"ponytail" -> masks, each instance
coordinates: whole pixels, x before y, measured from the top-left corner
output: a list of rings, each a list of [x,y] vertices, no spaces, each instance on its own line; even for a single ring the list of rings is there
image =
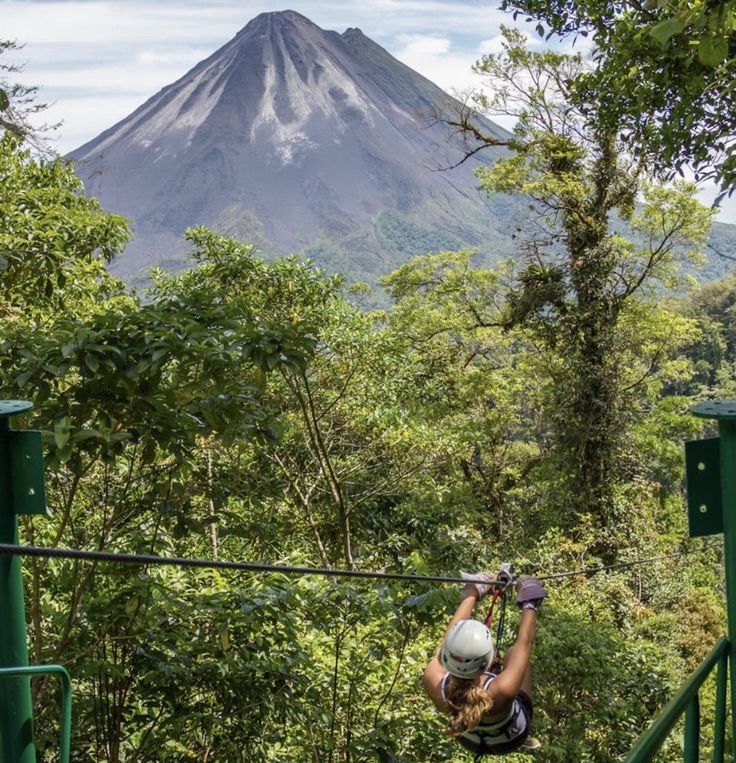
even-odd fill
[[[459,736],[477,727],[483,715],[487,714],[493,708],[493,702],[487,690],[480,685],[477,678],[467,679],[460,678],[450,675],[445,690],[446,702],[448,706],[449,724],[449,733],[453,736]]]

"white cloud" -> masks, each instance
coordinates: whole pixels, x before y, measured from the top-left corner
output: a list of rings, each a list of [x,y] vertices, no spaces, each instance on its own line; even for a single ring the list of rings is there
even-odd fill
[[[721,202],[715,218],[721,222],[736,224],[736,194],[731,197],[725,197]],[[711,206],[717,197],[719,192],[715,185],[711,183],[704,183],[698,190],[697,196],[700,201],[707,206]]]
[[[396,42],[403,46],[402,50],[402,54],[407,56],[416,55],[422,56],[429,55],[445,54],[451,49],[451,42],[449,38],[429,35],[420,35],[416,34],[412,35],[403,34],[396,37]]]
[[[310,16],[317,24],[333,22],[333,28],[342,26],[365,26],[364,30],[371,36],[384,38],[404,32],[412,34],[417,32],[477,36],[492,34],[509,16],[498,9],[496,2],[458,2],[454,0],[373,0],[364,3],[352,2],[297,2],[289,4],[295,10],[309,15],[305,7],[311,7],[314,15]]]
[[[455,49],[449,38],[430,35],[399,35],[396,39],[399,46],[391,51],[403,63],[419,72],[439,86],[447,91],[472,89],[479,85],[478,77],[473,73],[471,68],[477,57],[472,51]]]
[[[148,3],[123,1],[94,2],[22,2],[18,0],[6,0],[1,3],[3,19],[3,35],[12,36],[32,46],[68,41],[70,45],[139,44],[144,41],[158,41],[175,36],[181,43],[216,37],[232,37],[249,18],[243,18],[243,9],[234,3],[224,4],[215,9],[202,6],[190,8],[153,2]]]
[[[224,41],[234,34],[252,18],[262,12],[277,10],[272,3],[255,0],[221,0],[217,2],[182,3],[173,1],[115,0],[72,0],[68,2],[50,2],[46,0],[1,0],[4,32],[10,28],[12,35],[33,44],[54,42],[63,39],[76,42],[135,42],[174,37],[179,40],[205,40],[217,37]],[[507,15],[499,11],[492,2],[454,2],[450,0],[372,0],[368,3],[315,0],[291,0],[286,6],[305,15],[321,26],[341,31],[348,26],[365,26],[371,36],[387,36],[400,33],[431,30],[475,35],[492,34]]]
[[[76,97],[57,101],[43,115],[45,122],[52,123],[63,120],[63,126],[52,139],[52,145],[60,154],[65,154],[89,141],[135,110],[142,102],[140,95],[110,95],[100,94],[89,97]]]
[[[199,60],[195,58],[187,65],[162,65],[154,66],[133,60],[127,62],[125,67],[107,64],[69,69],[63,71],[45,70],[34,72],[39,81],[45,82],[44,86],[60,94],[63,99],[110,94],[135,94],[139,96],[149,96],[165,85],[180,77]]]
[[[503,43],[504,39],[502,35],[499,34],[489,39],[484,40],[479,43],[477,51],[478,55],[493,54],[497,54],[503,52]]]
[[[175,65],[180,68],[183,67],[190,68],[197,63],[211,54],[212,50],[201,48],[193,48],[186,51],[181,51],[145,50],[136,54],[135,58],[135,62],[142,65],[161,64]]]
[[[477,52],[479,56],[487,54],[498,54],[503,53],[504,49],[503,47],[504,39],[503,35],[499,34],[487,39],[483,40],[478,44]],[[541,48],[543,41],[537,34],[525,34],[526,44],[528,48]],[[506,26],[515,26],[520,29],[520,25],[514,25],[506,24]],[[563,48],[569,47],[569,45],[564,45]]]

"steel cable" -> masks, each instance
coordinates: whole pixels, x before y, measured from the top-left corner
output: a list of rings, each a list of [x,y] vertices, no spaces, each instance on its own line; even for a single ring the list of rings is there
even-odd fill
[[[584,574],[590,575],[609,570],[638,566],[644,564],[695,554],[713,548],[712,546],[707,546],[700,549],[694,549],[641,559],[628,562],[620,562],[577,570],[558,573],[553,573],[545,575],[534,575],[539,581],[563,579],[567,577]]]
[[[250,572],[278,573],[290,575],[312,575],[353,578],[399,580],[424,583],[428,582],[443,583],[474,583],[493,584],[501,580],[478,579],[449,576],[415,575],[411,574],[323,568],[188,558],[84,550],[68,548],[51,548],[0,543],[0,556],[21,556],[104,562],[133,565],[175,566],[185,568],[221,569]],[[684,551],[626,562],[621,562],[569,571],[535,576],[541,581],[554,580],[577,575],[590,575],[614,569],[631,567],[697,553],[713,547]]]

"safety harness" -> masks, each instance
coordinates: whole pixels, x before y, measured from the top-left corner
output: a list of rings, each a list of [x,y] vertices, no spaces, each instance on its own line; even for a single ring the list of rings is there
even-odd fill
[[[506,717],[500,720],[480,724],[471,731],[465,733],[458,738],[458,742],[476,755],[476,761],[486,754],[495,755],[513,751],[527,738],[529,730],[529,708],[525,709],[524,701],[516,697]],[[495,672],[488,672],[482,688],[487,689],[497,676]],[[449,677],[447,673],[441,684],[440,689],[442,698],[446,701],[446,687]]]

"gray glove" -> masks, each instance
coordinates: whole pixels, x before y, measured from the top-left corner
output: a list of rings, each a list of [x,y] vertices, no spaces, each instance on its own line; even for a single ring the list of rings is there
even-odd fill
[[[547,592],[541,582],[535,578],[531,577],[519,578],[516,585],[517,597],[516,602],[520,609],[531,609],[538,610],[542,603],[543,599],[547,597]]]
[[[476,592],[478,596],[478,601],[482,601],[487,596],[496,580],[496,576],[488,572],[468,573],[461,570],[461,576],[463,579],[478,580],[485,580],[489,583],[474,582],[464,584],[461,588],[461,594],[466,594],[472,592]]]

